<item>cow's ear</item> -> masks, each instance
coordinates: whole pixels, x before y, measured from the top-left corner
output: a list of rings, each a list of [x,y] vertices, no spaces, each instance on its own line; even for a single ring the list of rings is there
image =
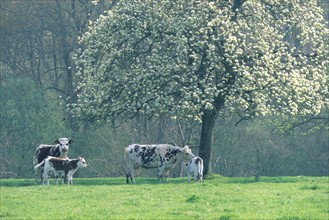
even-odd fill
[[[68,143],[71,144],[73,143],[73,140],[71,139],[70,138]]]
[[[59,140],[55,140],[56,145],[57,144],[60,144]]]

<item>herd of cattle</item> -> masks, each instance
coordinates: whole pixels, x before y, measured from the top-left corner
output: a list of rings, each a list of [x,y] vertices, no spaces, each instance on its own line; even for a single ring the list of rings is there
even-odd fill
[[[195,181],[202,181],[203,175],[203,161],[199,156],[195,156],[187,145],[182,148],[167,144],[142,145],[136,144],[132,144],[124,149],[124,155],[126,174],[126,182],[129,183],[129,180],[135,183],[134,173],[136,169],[143,168],[157,168],[159,181],[163,181],[164,178],[167,179],[169,172],[176,164],[179,160],[188,161],[186,164],[188,180],[190,182],[192,175]],[[38,182],[38,177],[41,172],[42,184],[49,184],[49,178],[52,173],[56,179],[56,184],[58,184],[58,178],[61,177],[63,184],[66,177],[68,185],[73,184],[73,174],[81,167],[86,167],[87,165],[86,160],[80,156],[75,159],[69,159],[68,154],[69,146],[73,141],[68,138],[59,138],[54,145],[41,144],[35,150],[33,158],[33,164],[35,172],[35,181]]]

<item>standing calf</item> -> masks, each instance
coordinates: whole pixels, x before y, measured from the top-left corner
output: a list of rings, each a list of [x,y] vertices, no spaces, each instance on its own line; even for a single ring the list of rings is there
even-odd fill
[[[195,156],[194,158],[187,163],[186,162],[187,170],[188,179],[189,183],[191,179],[191,173],[194,176],[194,180],[197,181],[202,181],[203,175],[203,160],[199,156]]]
[[[87,167],[87,163],[86,163],[85,159],[79,156],[77,159],[67,159],[55,157],[49,157],[42,161],[42,162],[35,166],[35,170],[42,166],[44,166],[43,177],[43,184],[45,184],[49,185],[49,176],[52,171],[57,178],[60,173],[64,173],[67,178],[69,186],[71,184],[72,186],[73,182],[73,174],[77,171],[79,167]],[[58,180],[56,180],[56,183],[58,183]]]
[[[49,156],[65,158],[68,158],[68,154],[69,146],[73,141],[73,140],[66,138],[60,138],[56,140],[54,145],[50,145],[42,144],[38,146],[35,150],[33,158],[33,167],[40,163]],[[35,181],[37,184],[38,174],[40,173],[39,169],[35,169]],[[42,170],[43,166],[41,166],[41,173],[43,172]]]

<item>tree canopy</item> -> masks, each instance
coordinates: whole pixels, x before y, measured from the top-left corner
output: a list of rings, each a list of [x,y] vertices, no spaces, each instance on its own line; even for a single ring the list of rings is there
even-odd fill
[[[202,121],[202,129],[200,143],[200,156],[204,156],[207,167],[211,151],[213,126],[217,115],[224,113],[238,113],[243,119],[259,115],[278,114],[317,114],[329,105],[328,86],[328,28],[323,18],[322,11],[317,5],[317,1],[277,0],[245,1],[247,0],[217,1],[181,0],[175,1],[165,0],[161,1],[147,0],[123,0],[96,21],[90,23],[89,29],[80,39],[81,47],[76,55],[79,80],[76,86],[78,97],[77,103],[73,103],[74,107],[73,112],[76,116],[88,120],[104,122],[115,117],[125,118],[141,114],[152,116],[168,111],[173,117],[177,116]]]

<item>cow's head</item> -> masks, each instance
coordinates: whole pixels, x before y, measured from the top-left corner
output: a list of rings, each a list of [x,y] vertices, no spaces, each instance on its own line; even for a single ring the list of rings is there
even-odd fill
[[[60,153],[64,152],[68,152],[69,148],[69,144],[73,143],[73,140],[72,140],[68,138],[60,138],[54,142],[59,146]]]
[[[79,159],[78,164],[79,167],[87,167],[87,163],[86,163],[85,159],[80,156],[77,158]]]
[[[189,148],[186,144],[184,148],[182,148],[181,153],[183,159],[186,160],[190,160],[194,157],[196,156],[192,153],[192,152],[190,148]]]

